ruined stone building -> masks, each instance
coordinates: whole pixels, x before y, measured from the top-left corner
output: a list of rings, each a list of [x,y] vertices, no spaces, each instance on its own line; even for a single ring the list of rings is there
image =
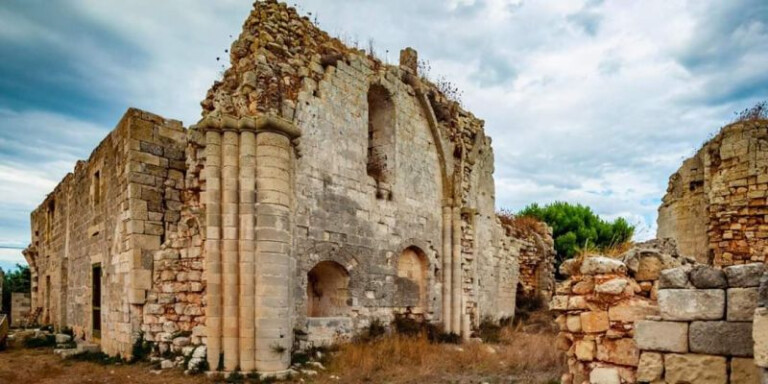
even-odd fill
[[[514,315],[520,255],[530,262],[553,255],[550,233],[520,237],[508,235],[495,214],[494,161],[490,138],[484,134],[483,123],[418,74],[416,51],[403,49],[398,66],[388,65],[362,51],[346,47],[282,3],[258,1],[231,48],[231,66],[202,101],[202,120],[187,129],[179,122],[131,108],[85,162],[81,160],[31,215],[32,243],[24,253],[33,273],[32,307],[42,309],[40,322],[73,328],[78,338],[99,343],[106,354],[130,356],[134,342],[141,337],[166,349],[172,344],[206,344],[209,367],[274,372],[288,368],[291,350],[296,344],[324,342],[351,334],[377,319],[387,322],[399,313],[443,325],[445,330],[469,337],[482,318],[500,319]],[[551,283],[528,283],[533,294],[552,289]],[[528,281],[548,281],[539,274],[552,273],[544,267]]]
[[[693,156],[685,161],[679,170],[670,177],[668,190],[659,209],[657,238],[675,238],[681,254],[696,258],[698,262],[724,266],[754,262],[764,262],[768,253],[768,149],[768,120],[750,120],[734,123],[725,127]]]

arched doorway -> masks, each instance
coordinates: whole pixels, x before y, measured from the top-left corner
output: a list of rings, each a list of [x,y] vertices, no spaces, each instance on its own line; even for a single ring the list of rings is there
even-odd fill
[[[308,272],[307,297],[307,315],[310,317],[331,317],[346,316],[347,312],[349,296],[349,274],[343,266],[333,261],[322,261],[316,265]]]
[[[402,251],[398,259],[397,268],[397,280],[398,298],[401,306],[411,307],[417,313],[422,312],[426,309],[427,303],[427,285],[428,261],[424,252],[419,247],[411,246]]]

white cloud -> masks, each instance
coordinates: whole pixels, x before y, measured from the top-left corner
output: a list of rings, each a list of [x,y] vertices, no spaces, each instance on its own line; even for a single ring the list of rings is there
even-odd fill
[[[301,12],[312,14],[328,32],[365,45],[370,38],[381,56],[394,63],[401,48],[412,45],[432,65],[432,78],[443,74],[463,91],[463,103],[486,123],[486,130],[493,138],[496,157],[497,204],[517,210],[532,202],[571,201],[588,205],[605,218],[625,217],[638,225],[638,239],[654,234],[656,209],[671,172],[737,110],[768,94],[768,6],[761,0],[739,2],[655,0],[633,3],[616,1],[426,0],[357,1],[298,0]],[[243,1],[131,1],[71,0],[48,7],[57,17],[0,9],[0,38],[34,48],[41,45],[67,47],[45,76],[71,84],[99,101],[106,100],[117,112],[131,105],[192,124],[199,118],[199,102],[218,75],[233,36],[237,36],[251,5]],[[0,191],[25,211],[73,167],[75,158],[84,158],[120,117],[104,126],[104,118],[66,117],[64,112],[43,112],[33,104],[26,110],[0,109]],[[0,239],[18,238],[25,229],[12,230],[0,225]],[[16,184],[20,174],[32,175]],[[59,71],[61,63],[74,72]]]

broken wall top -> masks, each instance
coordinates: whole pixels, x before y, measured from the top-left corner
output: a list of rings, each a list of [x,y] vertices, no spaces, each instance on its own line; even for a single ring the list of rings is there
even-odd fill
[[[461,131],[467,129],[473,131],[473,137],[483,131],[483,122],[461,108],[456,101],[452,101],[435,85],[418,76],[416,52],[409,48],[401,52],[401,62],[399,67],[386,64],[361,50],[348,47],[316,26],[305,16],[300,16],[294,8],[272,0],[254,3],[254,8],[244,23],[242,33],[231,45],[230,54],[231,65],[224,73],[222,81],[216,81],[201,104],[203,117],[213,113],[239,117],[269,114],[292,120],[303,85],[305,81],[320,82],[329,67],[335,67],[340,61],[347,63],[358,60],[375,71],[370,81],[375,84],[377,77],[386,76],[388,80],[399,81],[424,88],[436,118],[444,131],[444,136],[454,143],[462,140]]]

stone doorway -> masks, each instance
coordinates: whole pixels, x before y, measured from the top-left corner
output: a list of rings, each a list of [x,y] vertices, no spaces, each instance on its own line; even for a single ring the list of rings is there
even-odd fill
[[[102,275],[101,268],[101,264],[94,264],[92,267],[92,325],[93,339],[97,340],[101,338],[101,298],[101,279]]]

